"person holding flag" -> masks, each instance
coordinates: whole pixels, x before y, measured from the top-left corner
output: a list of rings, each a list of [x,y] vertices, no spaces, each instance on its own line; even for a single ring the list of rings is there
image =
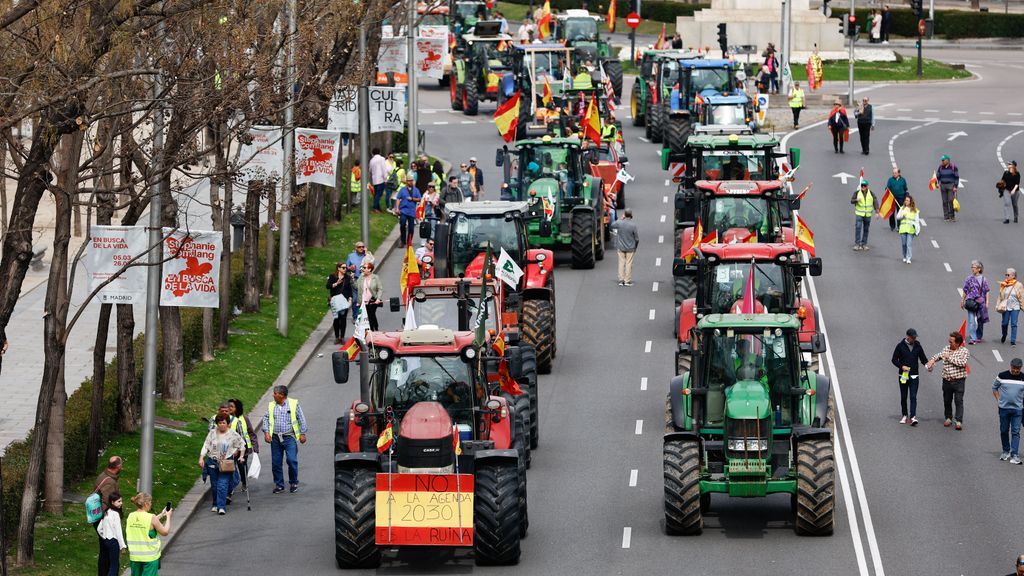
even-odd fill
[[[913,238],[920,233],[920,224],[919,211],[912,196],[908,194],[905,195],[903,203],[896,212],[895,218],[899,223],[899,232],[901,240],[902,254],[904,263],[911,264]]]
[[[891,194],[897,206],[904,206],[904,200],[908,193],[908,184],[906,180],[902,175],[899,167],[894,165],[892,169],[892,176],[886,181],[886,191]],[[897,219],[895,215],[890,213],[889,218],[890,231],[896,231]]]
[[[966,378],[969,372],[968,363],[971,354],[963,344],[964,336],[960,332],[954,331],[949,334],[948,345],[937,354],[931,357],[926,365],[927,370],[931,373],[937,361],[943,361],[942,376],[942,388],[945,419],[943,425],[947,427],[954,426],[956,430],[962,430],[963,410],[963,398]]]
[[[869,188],[869,182],[863,176],[863,171],[858,188],[851,198],[851,203],[854,207],[855,215],[855,240],[854,251],[865,251],[871,249],[867,244],[872,215],[878,212],[878,202]]]

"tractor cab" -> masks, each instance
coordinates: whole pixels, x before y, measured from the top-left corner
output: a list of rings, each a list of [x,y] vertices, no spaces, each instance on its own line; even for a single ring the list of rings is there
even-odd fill
[[[453,110],[461,110],[468,115],[476,115],[480,101],[498,102],[501,98],[499,94],[501,78],[510,68],[512,61],[512,36],[499,33],[500,21],[478,21],[473,32],[462,36],[452,52],[453,70],[450,88],[451,105]]]
[[[640,72],[633,86],[630,98],[631,115],[634,126],[645,126],[650,121],[657,123],[654,110],[654,106],[663,100],[658,88],[661,83],[675,75],[679,61],[702,58],[700,54],[690,51],[674,49],[670,50],[647,50],[642,53],[639,64]],[[645,136],[649,139],[653,136],[652,130],[656,126],[648,126]]]
[[[528,128],[546,130],[546,126],[539,126],[534,123],[538,110],[544,107],[543,99],[545,88],[549,89],[553,98],[560,98],[564,89],[570,87],[572,82],[571,59],[573,48],[556,43],[543,43],[541,44],[515,44],[511,46],[511,68],[501,79],[499,103],[515,95],[517,91],[521,93],[520,111],[516,137],[520,139],[526,136]]]
[[[695,132],[700,131],[702,127],[731,128],[738,131],[747,130],[754,132],[757,126],[754,117],[751,99],[742,92],[724,95],[714,91],[705,91],[700,94],[701,98],[696,106],[697,116],[699,123],[694,129]]]
[[[407,305],[412,307],[415,319],[418,324],[436,325],[442,328],[458,331],[472,330],[480,321],[484,322],[486,330],[507,334],[516,328],[504,329],[501,325],[501,304],[496,296],[500,292],[496,280],[491,280],[485,284],[473,279],[448,277],[450,278],[433,278],[422,281],[412,291]],[[398,312],[401,308],[400,299],[394,296],[390,301],[391,312]],[[491,297],[485,299],[482,292],[485,287]],[[486,315],[481,318],[486,307]]]
[[[449,3],[448,8],[448,12],[450,16],[451,28],[451,32],[455,37],[459,37],[473,29],[479,21],[489,20],[490,16],[490,12],[485,2],[473,0],[454,0]]]
[[[621,98],[622,88],[622,66],[608,41],[601,38],[600,28],[605,18],[581,9],[571,9],[556,15],[552,33],[554,40],[574,48],[571,65],[574,71],[588,63],[597,70],[603,69],[612,85],[616,98]]]
[[[711,243],[737,243],[794,242],[794,232],[792,228],[793,210],[798,209],[800,201],[790,196],[788,188],[777,180],[766,181],[742,180],[700,180],[695,183],[694,217],[701,223],[702,235],[701,241],[711,236]],[[746,158],[741,156],[723,157],[721,172],[737,175],[761,175],[766,172],[759,166],[751,166]],[[693,243],[694,228],[689,226],[683,229],[679,245],[682,250],[687,250]]]

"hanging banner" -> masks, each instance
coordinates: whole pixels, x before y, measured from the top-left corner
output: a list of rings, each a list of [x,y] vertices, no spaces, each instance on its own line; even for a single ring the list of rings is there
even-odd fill
[[[164,228],[162,283],[160,306],[198,307],[215,308],[219,306],[219,289],[220,263],[222,247],[222,233],[210,231],[174,231],[169,228]]]
[[[400,72],[404,73],[407,71],[408,51],[407,44],[404,37],[391,38],[382,38],[379,49],[378,54],[377,66],[378,72],[384,73],[391,72]]]
[[[144,226],[90,226],[90,238],[83,261],[88,277],[88,289],[90,293],[97,289],[100,285],[116,275],[116,277],[104,286],[97,294],[99,302],[105,304],[144,304],[147,286],[146,257],[135,261],[136,265],[128,266],[132,259],[146,252],[148,245],[147,234]]]
[[[448,43],[446,38],[439,38],[419,37],[416,42],[416,52],[415,50],[417,78],[424,78],[439,79],[443,77],[444,69],[444,63],[447,58]]]
[[[283,173],[283,164],[282,131],[280,127],[272,126],[253,126],[248,133],[251,139],[251,143],[243,143],[239,152],[239,166],[237,180],[242,183],[253,181],[271,180],[280,181]]]
[[[418,29],[418,36],[422,39],[428,38],[448,40],[449,31],[447,26],[427,25],[421,25]]]
[[[334,94],[328,112],[328,119],[327,130],[353,134],[358,133],[358,111],[357,88],[350,85],[350,87],[339,87]]]
[[[405,121],[405,88],[380,87],[369,87],[370,116],[370,127],[372,133],[387,131],[402,132]]]
[[[341,140],[340,133],[333,131],[303,128],[296,128],[295,133],[295,157],[296,185],[308,183],[316,183],[331,187],[335,187],[335,175],[340,155]]]

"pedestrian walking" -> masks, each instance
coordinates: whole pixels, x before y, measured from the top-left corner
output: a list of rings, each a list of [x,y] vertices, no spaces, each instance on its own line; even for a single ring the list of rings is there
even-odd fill
[[[945,419],[943,425],[947,427],[954,425],[956,430],[962,430],[963,414],[963,398],[970,354],[963,342],[963,336],[957,331],[949,333],[948,344],[939,353],[931,357],[926,365],[929,372],[933,370],[936,361],[943,361],[942,374],[942,385],[944,412]]]
[[[1018,223],[1018,204],[1020,193],[1019,185],[1020,183],[1020,174],[1017,169],[1017,163],[1015,160],[1009,162],[1001,178],[997,183],[997,188],[999,195],[1003,199],[1004,211],[1004,224],[1009,223],[1011,215],[1014,223]]]
[[[423,221],[429,223],[429,234],[424,237],[421,229],[421,238],[434,238],[434,233],[437,223],[440,219],[443,207],[440,195],[434,183],[430,183],[422,197],[421,202],[424,208],[423,215]]]
[[[399,188],[406,180],[406,171],[404,167],[404,160],[396,158],[391,155],[393,167],[389,173],[387,184],[387,194],[384,208],[388,211],[392,211],[397,203],[396,197]]]
[[[129,554],[131,576],[158,576],[162,544],[159,536],[166,536],[170,534],[173,511],[170,507],[165,508],[158,514],[151,514],[152,498],[151,494],[139,492],[131,500],[137,509],[128,515],[125,524],[125,538]]]
[[[896,201],[897,206],[902,206],[908,193],[908,183],[902,175],[899,166],[893,166],[892,175],[887,181],[885,186],[890,192]],[[895,231],[897,223],[896,218],[896,212],[890,214],[889,221],[890,230]]]
[[[848,137],[848,133],[850,125],[847,113],[838,99],[834,101],[832,109],[829,114],[827,126],[832,136],[832,140],[835,153],[844,153],[844,144]]]
[[[208,433],[200,453],[199,465],[204,471],[204,476],[208,475],[211,481],[213,504],[211,511],[222,515],[226,514],[226,508],[228,497],[228,492],[233,488],[232,481],[236,473],[237,463],[245,459],[245,442],[239,434],[230,428],[230,416],[219,413],[215,418],[216,428]]]
[[[855,112],[862,151],[862,155],[868,155],[870,151],[870,139],[871,133],[874,129],[874,125],[873,108],[869,102],[869,97],[863,97],[860,107]]]
[[[361,162],[357,157],[354,161],[350,174],[350,185],[349,190],[353,205],[358,205],[361,201],[362,198],[360,185],[362,178]]]
[[[119,456],[114,455],[109,458],[107,466],[97,477],[95,483],[95,493],[99,494],[101,503],[105,512],[110,496],[115,492],[120,492],[119,485],[119,476],[123,467],[123,459]]]
[[[967,312],[967,343],[972,345],[983,341],[984,324],[989,321],[988,309],[989,303],[989,284],[983,273],[983,263],[977,260],[971,260],[971,274],[965,279],[961,301],[961,308]]]
[[[952,163],[949,155],[943,154],[940,159],[940,164],[934,174],[940,188],[944,218],[944,222],[955,222],[955,215],[954,202],[956,198],[960,178],[957,166]]]
[[[484,178],[483,173],[477,165],[477,161],[476,157],[471,157],[469,161],[469,167],[467,171],[470,177],[469,184],[469,188],[473,202],[483,199],[484,187]]]
[[[532,20],[527,14],[527,16],[517,30],[517,39],[520,44],[527,44],[531,41],[533,34],[535,34],[535,28]]]
[[[385,197],[386,191],[386,184],[388,176],[387,160],[382,156],[379,148],[373,148],[371,157],[368,163],[368,167],[373,196],[373,210],[379,211],[380,198]]]
[[[1017,331],[1017,323],[1024,297],[1024,285],[1017,280],[1015,268],[1006,268],[1005,279],[1001,282],[995,310],[1001,314],[1001,343],[1006,343],[1008,328],[1009,327],[1011,346],[1015,346]]]
[[[683,41],[680,34],[678,32],[673,35],[671,41],[671,45],[673,49],[683,49]]]
[[[853,248],[854,251],[865,251],[871,249],[867,245],[869,230],[872,216],[878,211],[878,205],[877,201],[869,187],[869,182],[862,178],[860,182],[860,185],[851,198],[851,203],[854,207],[855,217],[855,244]]]
[[[916,416],[917,402],[917,396],[919,385],[919,366],[928,364],[928,359],[917,339],[918,335],[914,328],[908,328],[904,337],[895,347],[891,361],[894,366],[898,368],[898,379],[900,391],[901,407],[901,418],[900,423],[915,426],[919,423]]]
[[[360,304],[361,309],[365,311],[371,331],[377,331],[379,326],[376,314],[377,310],[382,304],[383,293],[382,284],[379,278],[374,272],[375,266],[374,262],[368,260],[363,262],[363,269],[361,278],[357,283],[357,300]]]
[[[98,562],[98,576],[118,576],[119,572],[120,552],[127,548],[122,524],[123,500],[119,491],[114,491],[104,503],[106,510],[103,517],[98,523],[96,528],[100,543]]]
[[[913,239],[920,233],[920,224],[919,211],[912,196],[908,194],[905,195],[903,203],[896,212],[896,217],[899,222],[899,236],[900,234],[903,261],[907,264],[911,264]]]
[[[763,59],[762,68],[767,72],[767,82],[771,94],[778,94],[778,62],[774,45],[771,42],[762,54]]]
[[[368,255],[365,244],[361,241],[357,241],[354,246],[353,250],[347,257],[345,263],[349,272],[353,275],[354,279],[358,279],[361,273],[361,265],[363,261]]]
[[[793,116],[793,128],[795,129],[799,128],[799,119],[800,113],[804,106],[805,98],[804,93],[798,81],[794,81],[788,98],[789,105]]]
[[[298,467],[298,443],[306,444],[307,423],[298,400],[288,397],[288,386],[279,385],[273,388],[273,400],[268,406],[267,412],[263,417],[264,440],[271,445],[272,471],[275,486],[273,493],[281,493],[285,490],[282,460],[287,460],[289,483],[289,492],[294,493],[298,491],[299,484]]]
[[[445,204],[452,203],[462,203],[465,199],[465,195],[463,190],[459,184],[459,180],[457,175],[453,175],[448,178],[448,183],[442,196],[442,199]]]
[[[333,328],[335,339],[335,344],[341,344],[346,330],[347,316],[352,303],[352,278],[348,271],[347,265],[343,262],[338,262],[334,273],[327,277],[326,288],[329,292],[328,303],[333,319]]]
[[[411,240],[415,229],[416,215],[416,210],[421,197],[420,189],[414,185],[414,181],[411,176],[407,176],[406,185],[397,194],[398,203],[400,231],[400,247],[405,247]],[[425,172],[429,175],[429,171]]]
[[[638,247],[639,239],[638,228],[633,220],[632,209],[626,208],[623,212],[623,218],[617,220],[611,224],[611,229],[615,235],[615,246],[618,257],[618,286],[633,286],[632,273],[635,252]]]
[[[1024,409],[1024,375],[1021,370],[1024,363],[1020,358],[1012,358],[1009,370],[999,373],[993,382],[992,391],[998,406],[1000,437],[1002,450],[1000,460],[1009,462],[1016,465],[1022,465],[1019,453],[1021,420]]]
[[[882,10],[881,31],[881,36],[882,44],[888,44],[889,38],[892,28],[892,21],[893,15],[888,5],[884,5]]]
[[[259,452],[258,441],[258,437],[253,426],[244,412],[244,406],[241,400],[233,398],[228,400],[229,408],[229,413],[232,418],[231,423],[231,428],[237,432],[244,440],[246,447],[246,466],[250,463],[251,455]]]

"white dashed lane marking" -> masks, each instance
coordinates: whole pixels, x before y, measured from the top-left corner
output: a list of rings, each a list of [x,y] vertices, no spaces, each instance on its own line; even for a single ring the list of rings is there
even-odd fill
[[[631,542],[631,527],[623,527],[622,544],[622,549],[629,549]]]
[[[657,292],[659,287],[659,284],[656,280],[652,285],[652,292]]]
[[[649,320],[655,320],[655,316],[656,314],[655,309],[650,309],[649,312]]]
[[[648,382],[648,377],[642,377],[641,380],[640,387],[641,391],[645,391],[647,390]]]
[[[939,249],[940,247],[938,243],[933,239],[932,241],[931,239],[931,244],[932,244],[934,248]]]
[[[946,271],[948,272],[952,272],[952,269],[949,263],[948,262],[944,262],[943,264]]]
[[[666,222],[666,214],[665,216],[664,214],[660,216],[660,222],[662,223]]]
[[[630,473],[629,482],[629,487],[636,487],[637,483],[638,471],[637,469],[631,469]]]
[[[642,435],[643,431],[643,420],[641,419],[637,419],[635,425],[635,435]]]
[[[658,243],[660,244],[664,243],[664,235],[659,235],[658,239]]]
[[[663,196],[663,203],[667,204],[668,202],[668,196],[666,195],[667,196]]]
[[[645,343],[644,352],[646,353],[650,353],[652,348],[652,341],[648,339]]]
[[[669,186],[671,183],[672,182],[668,179],[666,179],[664,183],[665,186]]]
[[[470,124],[476,124],[476,121],[470,120],[464,120],[459,122],[461,123],[459,124],[465,124],[463,125]]]
[[[661,257],[657,257],[655,260],[655,265],[656,267],[660,267],[662,262],[662,258]]]
[[[436,121],[438,122],[434,122],[433,125],[447,125],[450,123],[447,121]]]
[[[1002,359],[1001,355],[998,350],[994,349],[992,351],[995,358],[997,362],[1002,363],[1003,361],[1003,357]]]

